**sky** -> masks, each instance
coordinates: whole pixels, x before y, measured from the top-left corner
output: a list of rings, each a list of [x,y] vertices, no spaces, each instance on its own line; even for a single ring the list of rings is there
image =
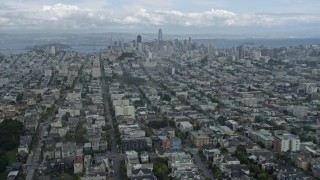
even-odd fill
[[[281,34],[311,36],[317,36],[320,29],[320,0],[0,0],[0,32],[5,33],[42,32],[67,33],[88,33],[111,32],[155,33],[162,27],[163,33],[174,34],[198,34]]]

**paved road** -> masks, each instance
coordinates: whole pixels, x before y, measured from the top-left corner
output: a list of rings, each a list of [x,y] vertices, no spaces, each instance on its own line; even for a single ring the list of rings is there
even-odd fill
[[[44,135],[46,130],[46,124],[50,124],[55,116],[54,114],[50,116],[49,117],[45,122],[46,123],[40,123],[39,128],[38,126],[40,132],[38,140],[36,143],[36,147],[31,151],[33,152],[32,155],[31,162],[27,163],[27,173],[26,180],[32,180],[34,176],[34,172],[38,169],[41,156],[41,143],[44,139]]]
[[[199,155],[198,156],[198,151],[194,149],[190,148],[191,149],[185,149],[188,151],[192,154],[196,164],[198,168],[202,171],[203,175],[207,178],[214,179],[213,173],[209,170],[206,163],[202,161]]]
[[[27,173],[26,178],[26,180],[32,180],[34,176],[35,172],[38,168],[40,164],[41,156],[42,152],[41,151],[41,146],[42,142],[44,139],[45,132],[47,128],[55,117],[55,113],[54,113],[48,117],[44,123],[40,123],[38,128],[39,133],[39,137],[35,147],[31,152],[30,154],[32,157],[28,159],[26,173]],[[58,102],[53,112],[63,105],[64,99],[66,98],[67,94],[67,92],[65,92],[62,97]]]
[[[102,87],[103,95],[105,110],[105,116],[108,121],[107,123],[111,125],[111,129],[109,131],[112,143],[111,146],[111,154],[113,154],[112,159],[114,175],[113,179],[117,180],[121,180],[122,179],[120,175],[120,163],[122,159],[123,155],[122,156],[119,152],[118,144],[116,140],[115,131],[115,129],[113,125],[113,118],[111,115],[109,110],[108,93],[109,90],[108,83],[105,77],[104,67],[104,63],[103,60],[102,61],[100,57],[101,66],[102,82]]]

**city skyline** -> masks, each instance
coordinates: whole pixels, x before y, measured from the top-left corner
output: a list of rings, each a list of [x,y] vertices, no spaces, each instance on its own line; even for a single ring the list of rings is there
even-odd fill
[[[316,31],[320,26],[320,14],[317,12],[320,7],[320,2],[313,0],[292,0],[294,1],[283,0],[279,1],[273,0],[265,2],[261,1],[253,2],[246,0],[233,1],[221,0],[210,1],[204,0],[194,2],[190,1],[172,0],[163,2],[156,0],[151,2],[142,0],[124,1],[119,2],[114,0],[104,1],[100,0],[88,1],[81,0],[81,1],[68,0],[64,1],[52,0],[39,1],[35,0],[29,0],[25,1],[17,0],[13,0],[8,2],[0,2],[0,32],[5,33],[54,32],[60,33],[71,32],[77,33],[123,32],[135,33],[143,31],[145,33],[156,32],[159,28],[166,29],[167,34],[178,33],[241,34],[259,34],[264,33],[275,34],[279,33],[298,36],[301,35],[318,36]]]

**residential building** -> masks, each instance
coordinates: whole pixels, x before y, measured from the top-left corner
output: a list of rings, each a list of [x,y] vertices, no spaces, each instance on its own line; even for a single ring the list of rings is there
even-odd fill
[[[283,152],[291,151],[292,152],[299,151],[300,149],[300,139],[297,137],[291,134],[281,134],[283,135],[279,135],[275,136],[274,141],[274,149],[275,151],[280,153]]]
[[[209,144],[209,137],[201,131],[194,131],[190,132],[190,135],[191,141],[193,144],[194,145],[197,147],[201,147],[205,145]]]

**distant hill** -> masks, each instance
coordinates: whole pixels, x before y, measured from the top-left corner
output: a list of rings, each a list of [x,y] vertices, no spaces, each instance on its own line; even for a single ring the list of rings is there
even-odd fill
[[[43,51],[47,49],[49,47],[53,46],[57,46],[61,49],[68,49],[73,48],[69,45],[58,43],[51,43],[49,44],[38,45],[32,46],[28,46],[27,45],[26,50],[36,50]]]

